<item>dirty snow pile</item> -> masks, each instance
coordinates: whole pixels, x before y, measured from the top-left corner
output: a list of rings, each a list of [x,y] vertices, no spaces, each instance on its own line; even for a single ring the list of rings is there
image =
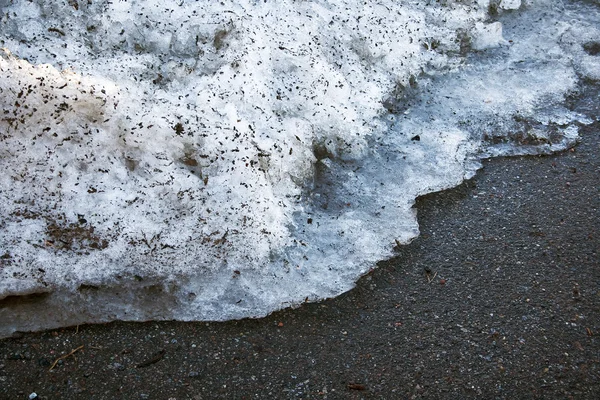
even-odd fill
[[[473,175],[482,156],[549,152],[566,148],[577,140],[577,125],[591,121],[564,106],[583,81],[600,80],[600,8],[598,2],[577,3],[549,0],[448,0],[423,2],[328,0],[301,1],[115,0],[0,0],[0,195],[0,334],[88,322],[155,319],[216,320],[267,315],[272,310],[343,293],[399,243],[407,243],[419,233],[413,206],[416,196],[456,185]]]

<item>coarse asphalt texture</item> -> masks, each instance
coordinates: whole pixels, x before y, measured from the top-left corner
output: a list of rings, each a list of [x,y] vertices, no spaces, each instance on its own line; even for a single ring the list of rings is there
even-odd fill
[[[596,122],[582,129],[582,142],[576,147],[557,155],[491,159],[474,178],[453,189],[419,198],[417,204],[422,235],[409,245],[399,248],[397,257],[384,262],[359,281],[355,289],[337,298],[275,313],[263,319],[210,323],[151,322],[141,323],[117,323],[72,327],[39,333],[25,333],[0,341],[0,399],[472,399],[600,399],[600,130],[597,89],[577,106],[596,114]]]

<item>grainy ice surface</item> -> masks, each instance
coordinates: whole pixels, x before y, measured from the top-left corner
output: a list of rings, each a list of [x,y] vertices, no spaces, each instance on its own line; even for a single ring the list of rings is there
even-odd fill
[[[499,155],[550,153],[574,145],[581,127],[593,123],[593,115],[571,107],[567,101],[599,78],[600,14],[597,1],[569,2],[549,0],[404,2],[314,1],[47,1],[1,0],[0,9],[0,141],[0,334],[111,320],[219,320],[263,316],[277,309],[342,294],[398,245],[410,242],[419,232],[413,204],[418,196],[458,185],[473,176],[483,157]]]

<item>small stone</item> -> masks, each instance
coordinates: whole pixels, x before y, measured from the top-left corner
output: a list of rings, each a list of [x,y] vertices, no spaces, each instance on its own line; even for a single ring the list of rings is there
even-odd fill
[[[113,366],[113,368],[117,370],[122,371],[125,369],[124,365],[119,363],[114,363]]]
[[[188,374],[188,377],[192,378],[196,378],[200,376],[199,372],[195,371],[193,371]]]
[[[29,398],[30,400],[37,399],[38,399],[38,397],[37,393],[33,392],[29,395],[28,399]]]
[[[47,367],[51,366],[52,362],[49,359],[45,358],[41,357],[43,358],[38,359],[38,365],[41,367]]]

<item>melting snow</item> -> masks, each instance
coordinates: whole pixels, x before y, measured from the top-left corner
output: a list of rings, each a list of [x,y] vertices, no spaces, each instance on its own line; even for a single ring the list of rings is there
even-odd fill
[[[548,152],[565,149],[577,140],[577,124],[590,122],[565,108],[565,97],[576,91],[582,79],[600,80],[599,3],[573,4],[550,0],[493,0],[401,2],[384,0],[373,3],[347,0],[293,1],[80,1],[0,1],[0,168],[0,297],[0,334],[87,322],[154,319],[213,320],[263,316],[279,308],[341,294],[378,261],[392,254],[395,243],[407,243],[419,233],[413,205],[417,196],[457,185],[474,174],[483,156]]]

